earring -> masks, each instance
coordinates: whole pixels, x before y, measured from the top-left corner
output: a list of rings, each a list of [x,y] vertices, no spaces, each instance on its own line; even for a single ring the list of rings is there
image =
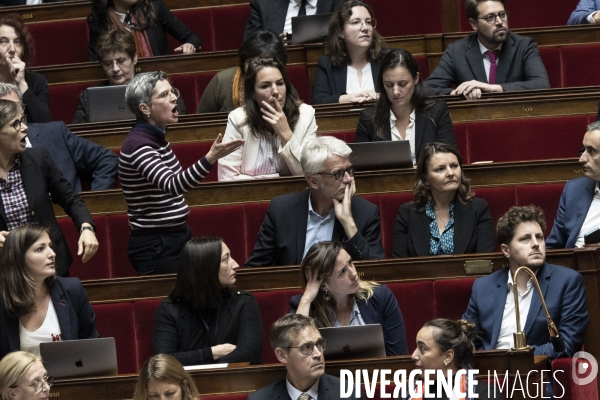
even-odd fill
[[[323,299],[326,301],[330,301],[331,299],[331,295],[329,294],[327,289],[325,289],[325,293],[323,295]]]
[[[448,362],[446,361],[444,361],[444,366],[447,366],[448,364]]]

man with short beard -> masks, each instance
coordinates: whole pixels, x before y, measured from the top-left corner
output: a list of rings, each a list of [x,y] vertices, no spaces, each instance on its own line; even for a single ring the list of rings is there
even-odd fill
[[[471,100],[480,98],[482,93],[487,93],[550,88],[548,76],[539,54],[535,41],[528,37],[517,35],[508,29],[508,14],[505,8],[505,0],[466,0],[465,6],[469,22],[475,32],[449,45],[436,68],[424,83],[428,95],[440,95],[444,94],[461,95]],[[453,84],[457,89],[452,89]]]
[[[521,207],[513,207],[497,221],[497,240],[510,266],[475,281],[468,307],[463,317],[477,325],[476,333],[481,339],[476,348],[485,350],[496,349],[509,349],[514,347],[513,333],[517,331],[513,288],[513,275],[520,266],[527,266],[535,273],[551,317],[556,325],[565,345],[564,351],[557,352],[551,342],[545,314],[532,278],[527,273],[520,273],[517,277],[518,298],[521,330],[525,333],[527,344],[534,348],[534,355],[548,355],[550,360],[563,357],[572,357],[582,346],[589,321],[589,317],[586,303],[584,279],[580,273],[561,266],[549,264],[545,261],[545,218],[542,209],[532,205]]]

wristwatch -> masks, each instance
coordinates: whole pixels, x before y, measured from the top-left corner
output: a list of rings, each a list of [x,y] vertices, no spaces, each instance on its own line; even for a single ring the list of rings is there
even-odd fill
[[[80,234],[82,234],[84,230],[89,230],[93,233],[95,234],[95,231],[93,227],[91,226],[89,226],[85,225],[87,226],[82,226],[80,230]]]

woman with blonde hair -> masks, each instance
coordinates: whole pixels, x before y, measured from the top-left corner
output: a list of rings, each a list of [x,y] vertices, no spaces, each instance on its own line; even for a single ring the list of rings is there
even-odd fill
[[[159,354],[152,357],[145,362],[140,371],[135,390],[133,400],[167,399],[172,400],[195,400],[199,398],[198,390],[188,372],[184,370],[183,366],[174,357],[164,354]]]
[[[300,272],[304,293],[294,296],[290,301],[291,313],[297,313],[315,318],[319,327],[330,327],[372,324],[382,324],[387,356],[408,354],[403,318],[396,299],[388,287],[372,281],[364,281],[360,279],[350,256],[339,241],[315,243],[309,250],[301,265]]]
[[[49,390],[53,383],[53,377],[48,375],[40,359],[34,355],[30,353],[22,351],[17,351],[8,354],[0,360],[0,400],[35,400],[49,397]]]

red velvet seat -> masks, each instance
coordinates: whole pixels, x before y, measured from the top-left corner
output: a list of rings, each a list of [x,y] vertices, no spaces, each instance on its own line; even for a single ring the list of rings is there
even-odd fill
[[[214,28],[212,20],[211,11],[211,7],[205,7],[199,8],[173,10],[172,13],[180,20],[202,40],[201,52],[208,52],[215,51],[214,36]],[[171,54],[175,54],[174,49],[182,45],[180,42],[170,35],[167,35]]]
[[[422,327],[424,323],[434,318],[434,294],[432,281],[418,281],[420,282],[398,283],[387,284],[389,288],[395,296],[398,302],[404,321],[409,354],[412,354],[416,347],[416,336],[418,332]],[[418,307],[414,306],[418,304]]]
[[[270,344],[270,332],[272,324],[279,318],[288,313],[289,309],[288,303],[285,300],[285,291],[279,290],[278,291],[264,292],[257,292],[253,293],[257,301],[261,315],[261,317],[263,328],[263,346],[262,350],[261,361],[265,363],[279,363]]]
[[[297,91],[299,96],[301,100],[307,104],[310,104],[311,100],[311,92],[308,79],[308,74],[306,65],[287,65],[286,70],[291,83]]]
[[[587,116],[569,116],[561,117],[509,120],[482,122],[478,122],[467,124],[467,146],[470,162],[483,161],[501,162],[576,157],[580,148],[583,137],[586,130]]]
[[[133,309],[133,303],[129,302],[122,303],[93,305],[93,308],[96,314],[96,327],[101,337],[115,337],[119,374],[134,373],[138,371],[136,363],[137,357],[137,351]]]
[[[106,279],[110,278],[109,262],[109,243],[110,239],[107,226],[107,221],[105,216],[94,216],[93,219],[96,229],[96,235],[99,245],[97,252],[85,265],[82,261],[82,256],[77,256],[78,242],[80,235],[71,219],[67,217],[57,219],[63,233],[64,238],[70,250],[73,262],[69,270],[70,276],[77,277],[82,280],[99,279]]]
[[[169,75],[169,79],[170,79],[174,87],[178,88],[183,99],[185,103],[188,114],[192,114],[196,112],[199,97],[198,96],[196,88],[195,77],[191,74],[183,74],[179,75]]]
[[[590,72],[589,66],[600,64],[600,44],[587,44],[585,45],[580,45],[564,46],[560,48],[560,52],[562,69],[562,77],[563,87],[584,86],[593,86],[600,85],[600,75]]]
[[[548,74],[551,89],[552,88],[557,88],[564,87],[562,80],[562,73],[560,55],[560,49],[557,47],[540,47],[539,50],[540,56]]]
[[[211,71],[209,72],[202,72],[194,75],[195,79],[196,90],[197,96],[196,104],[199,104],[201,98],[203,94],[211,79],[216,75],[217,71]],[[196,109],[193,110],[189,109],[187,113],[195,113]]]
[[[107,216],[107,223],[109,231],[109,236],[110,240],[108,244],[109,248],[110,272],[112,278],[123,277],[137,276],[136,272],[129,261],[127,248],[129,240],[129,235],[130,229],[128,223],[128,218],[126,214],[115,214]]]
[[[161,301],[160,299],[152,299],[137,301],[133,304],[133,309],[135,326],[137,350],[136,371],[139,371],[144,362],[153,355],[152,352],[152,346],[154,327],[154,322],[156,310]]]
[[[88,32],[88,26],[85,18],[76,19],[53,21],[34,23],[28,23],[27,28],[34,40],[36,55],[34,66],[41,66],[87,62]]]
[[[555,398],[559,398],[577,400],[599,399],[598,389],[597,376],[587,384],[582,385],[575,383],[573,377],[576,376],[580,379],[584,379],[589,378],[593,370],[588,360],[583,359],[564,358],[560,359],[556,359],[552,361],[552,369],[555,379],[552,380],[554,388],[554,394]],[[584,367],[587,363],[587,368]]]
[[[373,9],[377,22],[377,30],[383,37],[419,34],[440,33],[443,31],[442,24],[442,9],[440,1],[430,0],[419,1],[415,0],[407,1],[373,0],[368,2]]]
[[[171,146],[173,151],[180,163],[182,168],[185,170],[195,163],[209,152],[212,142],[192,142],[194,143],[174,144]],[[208,175],[204,178],[202,182],[216,182],[218,177],[218,162],[216,162]],[[215,138],[216,140],[216,133]]]
[[[79,94],[85,89],[96,84],[93,82],[87,82],[85,83],[73,83],[49,86],[50,102],[50,111],[54,121],[62,121],[69,125],[72,120],[79,103]]]
[[[477,197],[485,199],[488,203],[491,215],[494,222],[494,226],[496,225],[497,221],[508,209],[516,204],[515,191],[515,186],[508,186],[505,187],[477,188],[473,190]]]
[[[546,222],[546,236],[550,234],[553,226],[554,220],[557,214],[560,198],[565,184],[559,183],[561,184],[550,184],[530,185],[516,186],[516,205],[523,206],[531,204],[541,207],[544,211]]]
[[[244,208],[245,234],[244,233],[245,241],[245,257],[236,261],[241,265],[246,261],[253,249],[258,239],[258,234],[262,225],[267,210],[270,202],[261,202],[259,203],[248,203],[243,206]]]
[[[468,148],[466,134],[466,123],[452,123],[455,137],[457,143],[457,147],[462,157],[463,161],[463,165],[467,165],[470,164]]]
[[[460,319],[466,310],[471,294],[473,283],[476,278],[462,278],[458,279],[441,279],[433,282],[434,302],[434,318],[445,318],[453,320]]]
[[[248,4],[238,4],[234,5],[225,5],[211,8],[214,33],[214,47],[215,51],[226,50],[237,50],[242,45],[245,26],[250,14],[250,9]]]
[[[403,204],[413,200],[413,196],[412,192],[403,192],[399,193],[384,194],[380,195],[380,213],[381,217],[380,226],[382,234],[382,244],[387,258],[392,258],[393,243],[393,239],[396,216],[397,216],[399,207]]]
[[[430,73],[428,64],[427,57],[426,55],[416,55],[414,57],[419,67],[420,79],[423,80],[427,79]]]

